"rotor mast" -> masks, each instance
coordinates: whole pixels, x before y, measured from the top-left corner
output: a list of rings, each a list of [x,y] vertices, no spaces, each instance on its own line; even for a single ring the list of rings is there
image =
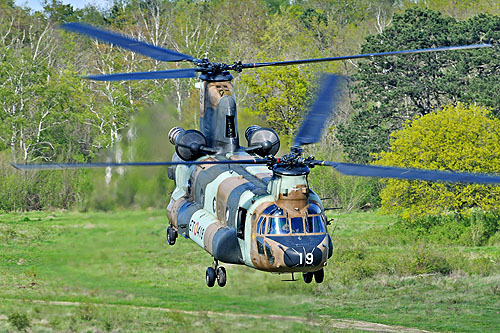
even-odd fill
[[[240,149],[237,122],[237,111],[234,90],[232,83],[233,76],[226,70],[221,72],[212,72],[202,73],[199,77],[202,81],[202,85],[200,93],[200,132],[206,137],[208,146],[217,150],[219,154],[224,153],[231,153]]]

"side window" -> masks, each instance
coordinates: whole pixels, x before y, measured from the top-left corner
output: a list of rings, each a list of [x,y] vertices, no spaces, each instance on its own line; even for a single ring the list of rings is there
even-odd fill
[[[247,214],[247,210],[242,208],[241,207],[238,211],[237,228],[237,235],[240,239],[244,240],[245,232],[245,223]]]

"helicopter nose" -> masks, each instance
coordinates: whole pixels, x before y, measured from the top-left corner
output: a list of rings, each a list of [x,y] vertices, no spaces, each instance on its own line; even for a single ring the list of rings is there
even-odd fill
[[[318,247],[307,249],[303,247],[298,248],[288,248],[284,253],[284,261],[286,266],[291,267],[304,266],[302,267],[309,266],[316,266],[320,265],[323,257],[322,252]]]

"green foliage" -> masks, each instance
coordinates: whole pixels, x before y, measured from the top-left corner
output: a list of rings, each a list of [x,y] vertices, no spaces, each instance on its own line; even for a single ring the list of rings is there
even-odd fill
[[[461,102],[478,103],[492,108],[496,116],[500,108],[499,81],[500,65],[500,48],[492,48],[479,50],[459,51],[392,57],[378,57],[360,65],[359,71],[355,76],[354,90],[359,98],[353,105],[357,112],[352,117],[350,122],[339,127],[339,139],[352,160],[363,162],[370,160],[370,154],[379,152],[388,147],[390,133],[403,127],[405,121],[427,114],[445,104]],[[362,53],[371,53],[397,50],[427,48],[442,46],[477,44],[491,41],[500,42],[500,16],[480,14],[466,21],[460,21],[431,10],[414,7],[407,10],[402,15],[395,15],[391,25],[380,34],[369,37],[361,49]]]
[[[322,203],[327,207],[340,209],[347,212],[363,208],[373,208],[378,207],[380,199],[379,198],[380,183],[375,179],[363,177],[352,177],[342,175],[330,168],[323,168],[319,167],[311,170],[309,177],[309,183],[313,190],[322,198],[329,198]],[[331,160],[339,160],[337,159],[328,159]]]
[[[446,275],[452,273],[452,267],[444,255],[438,251],[424,247],[417,249],[415,256],[410,262],[410,272],[413,274],[423,274],[438,273]]]
[[[426,169],[451,170],[466,172],[477,172],[496,173],[500,172],[500,120],[492,117],[489,108],[459,104],[455,107],[448,106],[439,111],[424,116],[411,123],[407,123],[405,128],[394,133],[391,138],[391,150],[378,154],[376,164]],[[386,180],[386,187],[381,191],[382,207],[385,212],[396,212],[406,219],[414,219],[429,215],[437,215],[448,212],[465,215],[471,214],[470,208],[477,208],[488,211],[500,208],[500,193],[497,186],[422,182],[418,181]]]
[[[484,246],[490,244],[495,244],[500,230],[500,216],[496,213],[486,212],[475,210],[468,216],[460,216],[451,214],[436,216],[426,216],[410,222],[398,223],[397,230],[412,237],[425,239],[428,242],[436,244],[449,244],[467,246]]]
[[[97,310],[95,305],[94,304],[84,303],[85,304],[81,304],[78,308],[78,315],[80,319],[86,321],[90,321],[96,318]]]
[[[9,323],[19,331],[26,331],[31,325],[30,321],[28,317],[25,313],[14,312],[8,316],[8,319]]]
[[[120,207],[135,207],[139,208],[158,207],[163,207],[168,198],[169,193],[173,190],[173,182],[167,178],[167,167],[150,167],[144,168],[112,169],[105,172],[95,172],[94,190],[85,206],[87,208],[107,211]],[[115,146],[113,150],[108,151],[107,159],[121,159],[129,161],[157,161],[168,160],[174,154],[174,146],[168,142],[167,135],[173,124],[184,125],[186,129],[193,126],[187,121],[183,124],[179,124],[175,115],[175,109],[171,106],[161,104],[138,111],[131,122],[129,130],[119,145]]]
[[[294,133],[307,108],[307,104],[311,95],[313,88],[311,81],[312,75],[307,67],[270,67],[257,72],[249,72],[242,75],[241,80],[248,86],[249,92],[248,98],[255,107],[254,111],[259,115],[266,119],[270,126],[280,134],[290,138]]]
[[[135,115],[155,103],[169,102],[175,105],[177,116],[169,125],[184,123],[186,128],[197,127],[199,100],[193,80],[147,80],[138,82],[102,83],[81,80],[80,75],[172,69],[184,65],[159,62],[79,35],[53,28],[64,22],[81,21],[133,36],[151,43],[201,58],[208,57],[213,61],[231,63],[236,60],[247,62],[274,59],[287,60],[359,53],[359,44],[369,33],[385,31],[382,37],[371,40],[381,50],[413,45],[408,40],[415,30],[432,44],[486,41],[490,38],[497,41],[498,19],[491,15],[479,15],[468,21],[458,22],[425,12],[417,25],[412,18],[420,13],[415,10],[395,18],[394,28],[384,29],[391,20],[392,12],[416,4],[390,0],[324,1],[312,0],[293,2],[277,0],[219,1],[115,1],[108,10],[89,5],[80,10],[59,0],[46,1],[42,12],[34,13],[16,6],[12,0],[2,0],[0,4],[0,143],[3,164],[39,162],[94,162],[98,156],[117,161],[121,160],[119,149],[129,161],[131,156],[122,145],[134,145],[128,136]],[[70,207],[74,204],[105,209],[125,205],[141,206],[157,205],[169,187],[164,179],[141,181],[139,172],[127,181],[121,181],[137,171],[127,171],[127,177],[115,172],[108,187],[99,173],[61,173],[51,176],[42,173],[28,177],[2,170],[4,176],[2,209],[41,209],[49,207]],[[282,133],[284,146],[288,143],[314,92],[313,72],[340,72],[351,75],[357,68],[349,63],[324,63],[308,66],[254,70],[236,76],[234,81],[240,106],[240,124],[267,123]],[[464,101],[477,101],[496,110],[499,97],[498,52],[491,50],[478,53],[463,52],[448,61],[449,66],[440,75],[449,79],[443,89],[460,95]],[[393,120],[393,109],[380,109],[376,101],[367,99],[366,114],[353,117],[349,129],[351,142],[344,145],[349,156],[358,160],[365,158],[365,152],[379,151],[387,146],[388,133],[398,128],[400,119]],[[440,10],[456,17],[470,17],[480,12],[497,13],[499,8],[488,0],[476,0],[457,5],[455,14],[449,0],[431,0],[416,5]],[[356,207],[364,195],[365,180],[334,179],[332,186],[340,191],[339,202],[352,202],[341,206]],[[88,199],[88,181],[96,177],[94,197],[103,200]],[[344,122],[352,111],[350,106],[343,106],[339,122]],[[57,199],[43,199],[48,193],[60,193]],[[371,90],[360,85],[359,91],[375,96]],[[325,141],[317,146],[323,151],[332,143]],[[387,95],[388,102],[402,98]],[[367,134],[363,126],[372,124]],[[422,91],[417,89],[414,96],[421,96]],[[422,61],[421,67],[433,67]],[[152,141],[153,146],[166,139]],[[170,152],[157,159],[168,158]],[[324,181],[325,193],[329,184]],[[461,89],[465,83],[470,89]]]

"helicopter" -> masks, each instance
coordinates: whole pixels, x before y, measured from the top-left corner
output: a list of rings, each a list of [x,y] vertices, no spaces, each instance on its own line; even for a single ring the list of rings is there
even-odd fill
[[[286,273],[302,273],[304,283],[324,282],[324,269],[334,249],[322,200],[310,187],[308,177],[311,168],[318,166],[330,166],[345,175],[415,180],[493,184],[500,184],[499,175],[416,169],[316,160],[313,156],[303,157],[303,146],[319,142],[327,120],[333,115],[340,98],[342,76],[328,74],[321,85],[316,99],[297,132],[289,153],[276,158],[280,145],[279,135],[272,129],[253,125],[245,130],[246,147],[240,146],[237,122],[237,111],[231,71],[238,73],[246,69],[274,66],[287,66],[321,62],[493,47],[491,44],[466,45],[322,58],[260,63],[244,63],[240,60],[230,64],[211,62],[206,58],[200,59],[82,23],[68,23],[60,26],[66,30],[86,35],[160,61],[193,63],[194,67],[161,71],[124,73],[85,76],[89,79],[103,81],[196,78],[201,79],[200,98],[200,119],[199,130],[173,127],[168,134],[168,139],[176,148],[171,161],[157,162],[26,164],[13,164],[17,169],[28,170],[138,166],[167,166],[168,177],[176,183],[167,208],[168,226],[165,231],[168,245],[175,245],[178,236],[190,239],[208,252],[213,258],[213,264],[206,269],[205,280],[207,286],[212,287],[217,283],[221,288],[227,284],[227,271],[220,263],[245,265],[265,272]]]

